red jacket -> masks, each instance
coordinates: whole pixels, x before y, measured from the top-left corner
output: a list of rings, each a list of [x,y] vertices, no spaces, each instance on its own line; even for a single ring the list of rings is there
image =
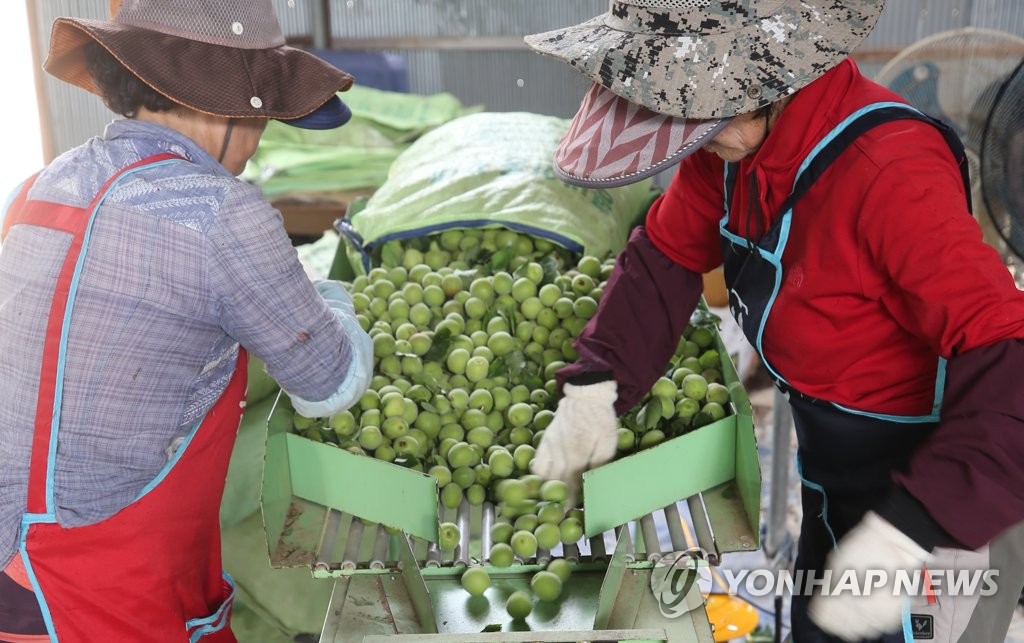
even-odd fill
[[[786,276],[765,328],[763,346],[767,359],[798,391],[851,408],[883,414],[930,415],[934,398],[938,355],[949,359],[940,423],[925,443],[915,449],[908,472],[895,474],[894,500],[882,514],[909,534],[932,518],[959,543],[975,549],[1024,517],[1024,390],[1019,370],[1024,361],[1024,300],[997,253],[982,241],[981,229],[968,212],[960,172],[944,139],[932,125],[904,119],[874,127],[843,152],[794,208],[790,237],[782,260]],[[612,376],[618,383],[617,411],[622,414],[641,399],[665,367],[700,292],[700,275],[722,263],[719,223],[723,213],[723,161],[702,150],[685,160],[670,188],[650,209],[645,229],[637,229],[619,259],[596,314],[575,343],[580,359],[560,372],[558,380],[585,383]],[[729,229],[742,237],[763,235],[791,188],[799,165],[815,144],[849,114],[869,103],[902,99],[863,77],[849,59],[794,95],[756,155],[741,162]],[[753,183],[760,208],[750,207]]]
[[[803,393],[860,410],[896,415],[929,415],[933,403],[937,360],[1010,337],[1024,337],[1024,294],[1018,291],[997,253],[982,242],[980,228],[968,212],[961,177],[947,144],[935,128],[919,121],[903,120],[879,126],[865,134],[834,163],[794,208],[790,239],[782,259],[786,277],[765,328],[763,346],[766,358],[794,387]],[[765,231],[791,189],[799,164],[814,145],[851,112],[874,101],[902,101],[898,96],[863,77],[849,59],[795,95],[756,155],[741,162],[729,229],[740,236]],[[696,272],[706,272],[722,263],[718,225],[723,209],[723,160],[702,150],[685,160],[669,190],[647,215],[647,231],[654,245],[675,261]],[[750,221],[750,175],[755,175],[761,220]]]

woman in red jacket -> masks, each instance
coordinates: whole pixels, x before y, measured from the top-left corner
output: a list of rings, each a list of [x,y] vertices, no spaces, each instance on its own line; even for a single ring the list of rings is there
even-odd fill
[[[621,254],[598,311],[576,343],[580,358],[557,375],[565,394],[537,452],[535,472],[570,481],[614,456],[616,417],[634,406],[662,373],[701,294],[701,274],[723,264],[732,312],[792,406],[799,442],[803,513],[796,568],[811,573],[875,570],[885,572],[887,584],[862,597],[837,591],[813,598],[800,591],[793,599],[792,624],[795,641],[873,640],[900,641],[922,636],[945,641],[1003,641],[1024,576],[1024,403],[1017,368],[1024,359],[1024,297],[972,217],[964,151],[948,127],[909,107],[898,96],[863,77],[847,55],[869,34],[883,8],[883,0],[774,2],[615,0],[609,13],[574,27],[527,37],[530,47],[567,62],[595,82],[555,156],[560,177],[586,187],[625,185],[681,162],[676,178]],[[903,597],[893,587],[895,572],[920,570],[997,569],[998,592],[993,595]]]

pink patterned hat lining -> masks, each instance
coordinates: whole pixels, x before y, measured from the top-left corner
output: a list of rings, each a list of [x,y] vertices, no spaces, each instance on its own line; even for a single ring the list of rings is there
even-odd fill
[[[595,82],[588,92],[555,154],[555,169],[560,178],[569,183],[585,187],[614,187],[636,182],[665,170],[706,144],[727,124],[729,119],[699,120],[676,118],[655,112],[630,102]]]

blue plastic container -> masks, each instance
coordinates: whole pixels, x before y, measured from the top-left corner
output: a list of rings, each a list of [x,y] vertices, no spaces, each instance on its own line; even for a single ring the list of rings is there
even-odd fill
[[[409,89],[408,68],[403,56],[388,53],[325,49],[311,49],[310,52],[355,77],[357,84],[382,90],[407,93]]]

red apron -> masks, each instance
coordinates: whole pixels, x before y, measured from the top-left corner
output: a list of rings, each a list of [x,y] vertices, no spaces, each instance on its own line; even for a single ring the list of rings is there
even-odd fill
[[[234,643],[228,620],[235,591],[231,579],[222,571],[219,512],[230,456],[244,406],[247,356],[240,348],[236,368],[226,390],[178,450],[174,458],[140,494],[134,502],[111,517],[96,524],[66,529],[55,523],[53,480],[60,415],[61,380],[66,335],[63,326],[74,300],[75,277],[82,264],[92,221],[107,192],[125,175],[158,164],[182,161],[176,156],[158,155],[129,166],[110,179],[86,210],[26,199],[27,186],[12,204],[3,226],[3,233],[18,222],[71,232],[75,236],[60,272],[49,315],[41,373],[28,487],[28,510],[22,521],[20,553],[52,642],[70,643],[106,641]]]

